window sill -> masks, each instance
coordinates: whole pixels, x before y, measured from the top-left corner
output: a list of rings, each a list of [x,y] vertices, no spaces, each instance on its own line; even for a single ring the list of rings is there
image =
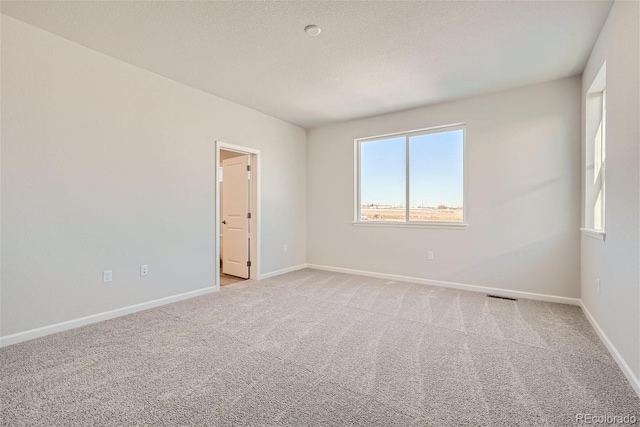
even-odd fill
[[[353,221],[352,225],[356,226],[371,227],[379,227],[402,228],[422,228],[441,229],[464,230],[468,228],[468,223],[457,223],[435,222],[430,223],[424,222],[413,222],[409,223],[405,222],[398,222],[360,221]]]
[[[580,228],[580,232],[581,231],[588,236],[596,239],[604,241],[606,237],[606,233],[603,231],[596,230],[587,228]]]

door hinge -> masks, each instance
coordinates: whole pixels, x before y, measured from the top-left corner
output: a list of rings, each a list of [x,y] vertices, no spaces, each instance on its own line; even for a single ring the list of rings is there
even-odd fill
[[[248,219],[251,219],[252,217],[251,213],[248,213],[247,216]]]
[[[251,267],[251,261],[247,261],[247,267]]]
[[[251,166],[249,165],[247,165],[247,171],[250,171],[251,170]]]

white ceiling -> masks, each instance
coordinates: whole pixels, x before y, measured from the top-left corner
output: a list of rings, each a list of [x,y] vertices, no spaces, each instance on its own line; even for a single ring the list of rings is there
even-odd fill
[[[611,1],[424,1],[404,2],[394,1],[194,2],[120,1],[114,2],[52,1],[46,2],[2,1],[1,11],[5,14],[142,68],[304,127],[313,127],[330,122],[374,115],[580,74],[612,4]],[[318,24],[323,30],[318,37],[309,37],[302,31],[307,24]]]

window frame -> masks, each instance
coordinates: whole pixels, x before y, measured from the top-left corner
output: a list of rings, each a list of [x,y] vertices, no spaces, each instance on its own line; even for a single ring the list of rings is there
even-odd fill
[[[605,240],[606,234],[606,154],[607,103],[606,61],[602,66],[585,95],[586,112],[583,148],[585,155],[584,159],[583,184],[583,227],[579,229],[586,235],[601,240]],[[590,113],[593,103],[589,98],[597,95],[600,101],[599,106],[600,139],[599,146],[600,152],[597,152],[598,144],[594,139],[597,134],[597,130],[593,133],[592,126],[594,122]],[[596,214],[594,209],[598,197],[593,195],[600,194],[601,199],[599,217],[602,228],[596,228]],[[595,164],[599,158],[600,164]],[[598,174],[595,173],[598,167]],[[599,185],[595,184],[599,181]]]
[[[392,227],[403,228],[421,228],[464,229],[468,228],[467,178],[466,123],[456,123],[413,130],[358,138],[354,139],[354,214],[352,224],[356,226]],[[410,168],[409,138],[424,135],[448,132],[462,130],[462,141],[463,205],[463,217],[462,222],[430,221],[409,221]],[[405,152],[405,203],[406,217],[404,221],[361,221],[361,196],[360,192],[361,178],[361,147],[363,143],[399,137],[404,137],[406,145]]]
[[[601,104],[601,121],[602,125],[599,146],[599,153],[594,147],[594,169],[595,167],[595,159],[599,159],[600,163],[598,173],[594,178],[595,179],[599,178],[600,182],[599,189],[601,199],[599,216],[600,228],[596,228],[596,214],[594,211],[594,221],[593,230],[598,232],[605,233],[606,221],[606,150],[606,87],[601,92],[602,101]]]

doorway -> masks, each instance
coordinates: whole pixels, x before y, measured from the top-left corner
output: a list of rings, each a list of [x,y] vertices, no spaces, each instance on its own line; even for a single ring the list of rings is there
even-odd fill
[[[216,274],[216,287],[229,285],[249,279],[257,279],[259,275],[259,179],[259,151],[217,141],[216,146],[216,166],[215,170],[216,196],[215,222],[216,250],[215,270]]]

